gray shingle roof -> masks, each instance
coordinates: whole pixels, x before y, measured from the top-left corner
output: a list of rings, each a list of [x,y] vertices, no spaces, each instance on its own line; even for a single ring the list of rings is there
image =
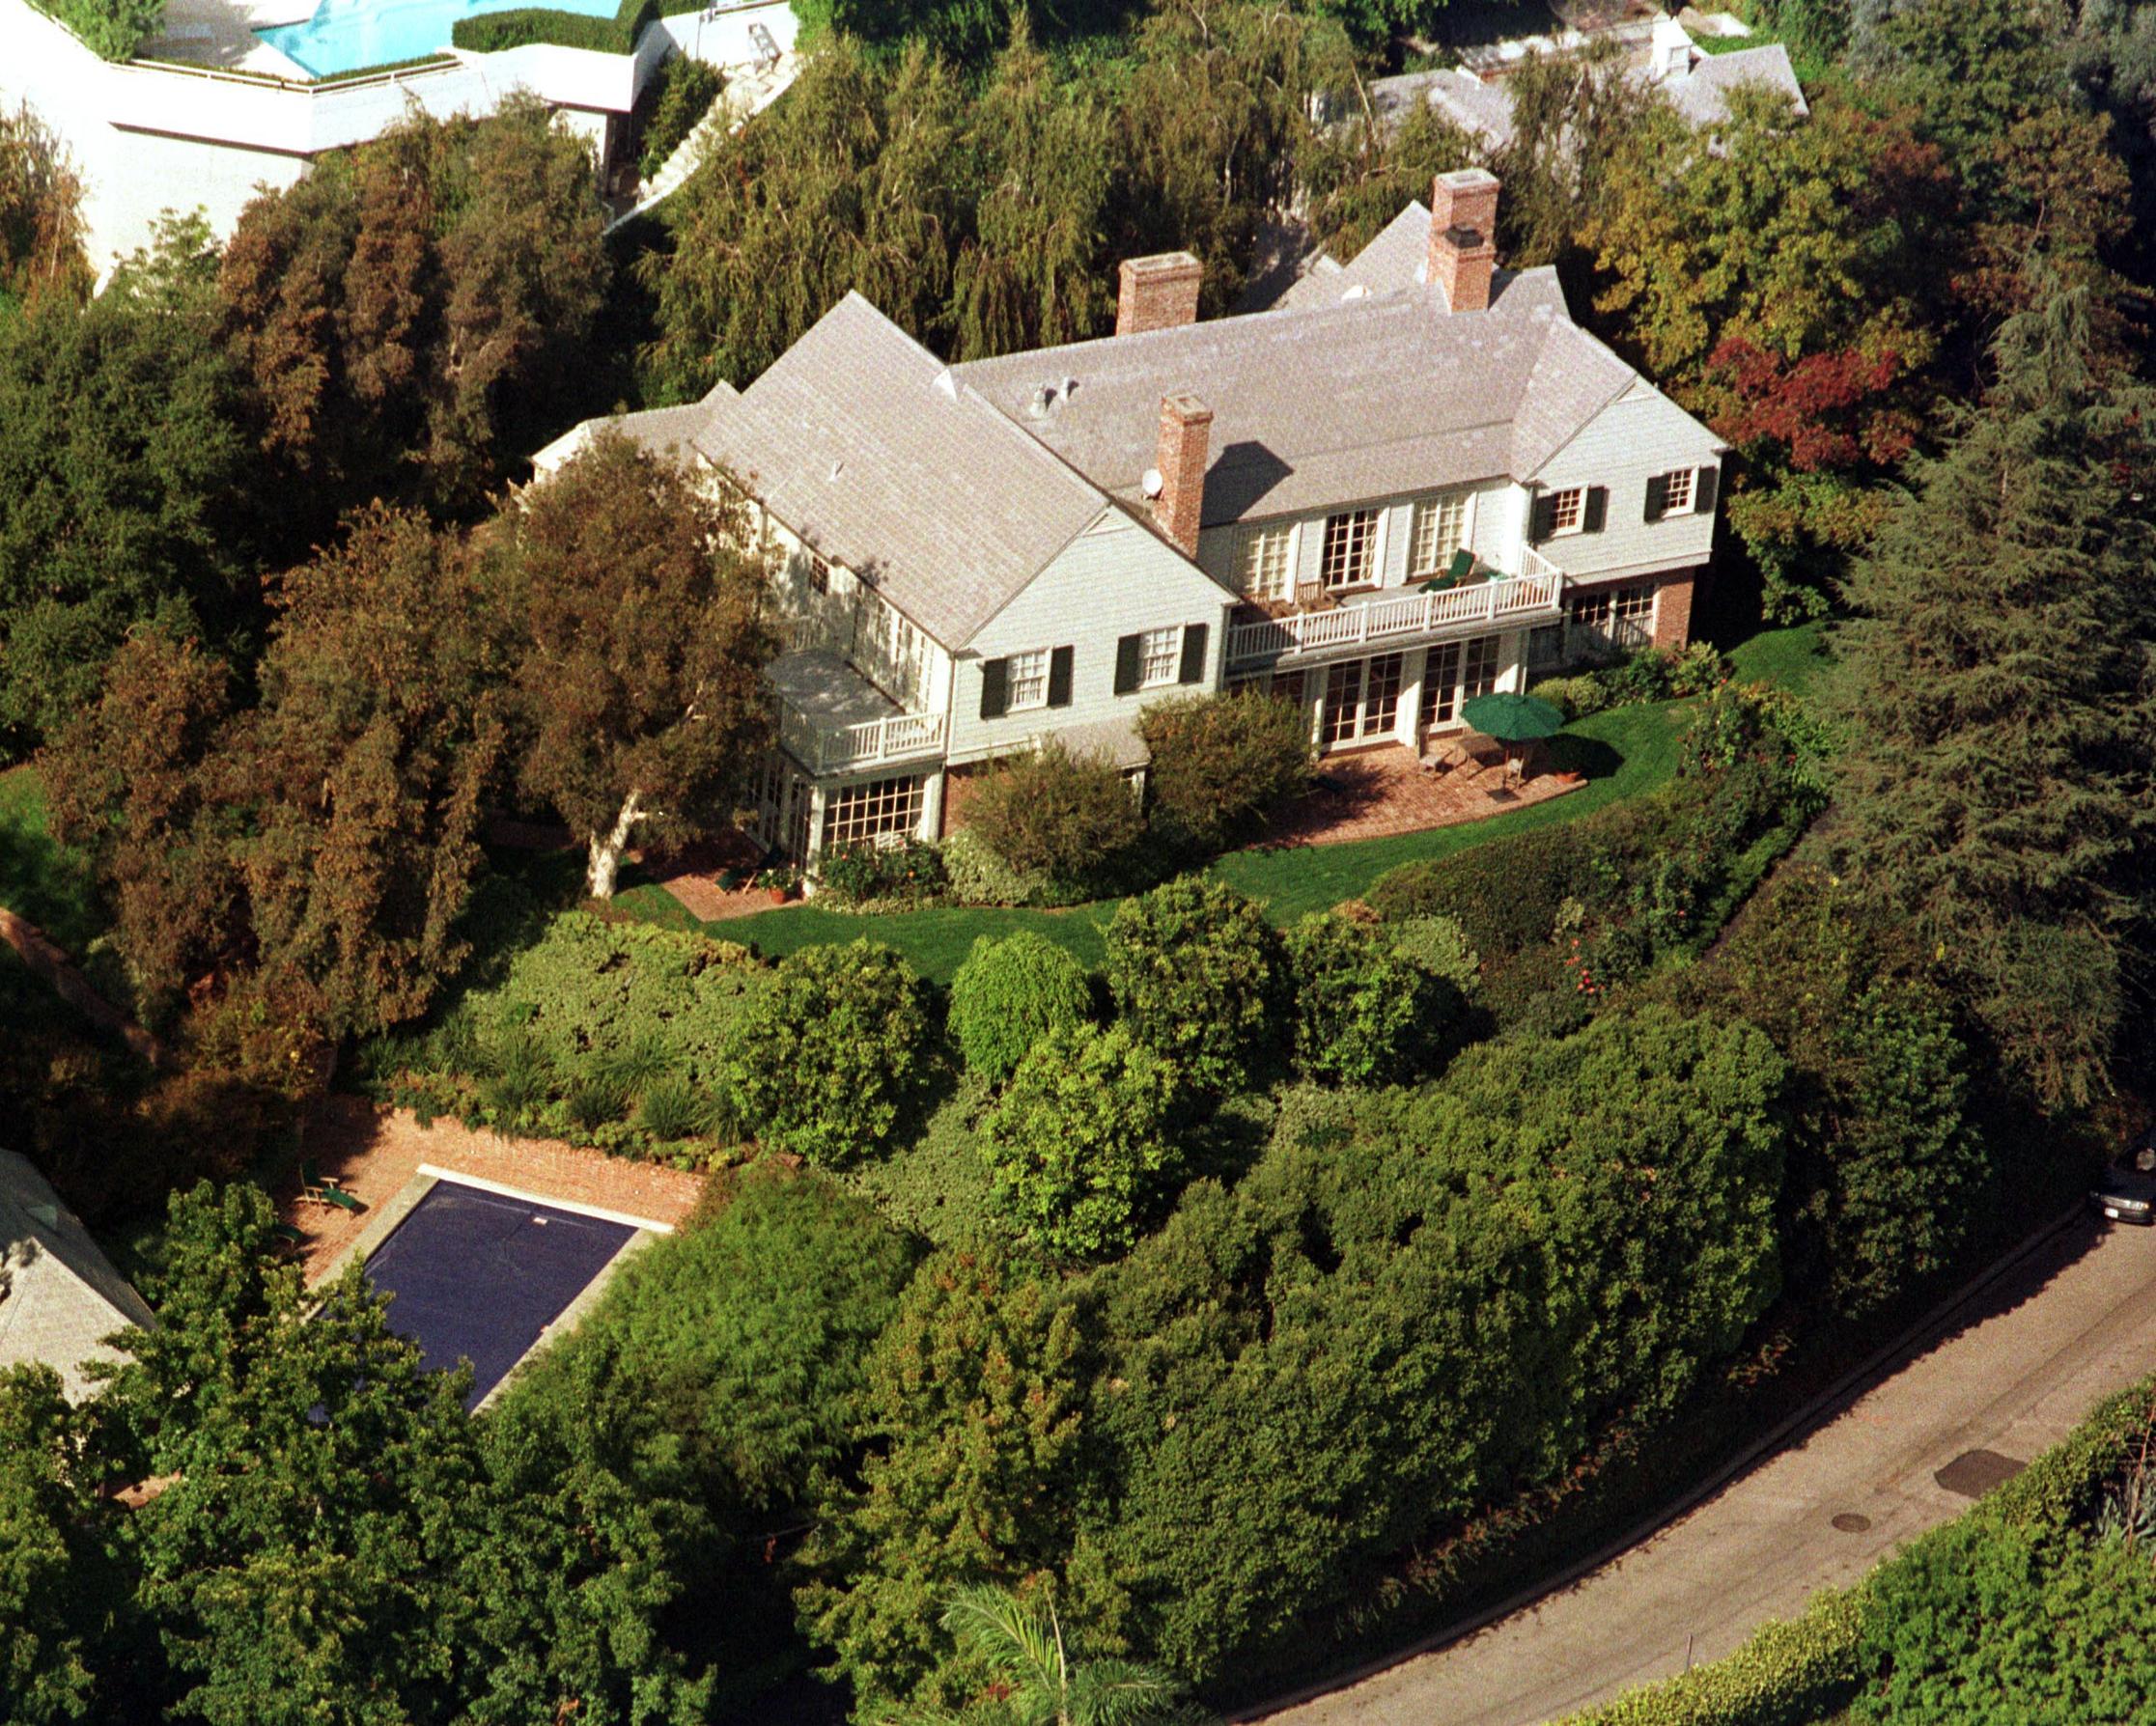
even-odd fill
[[[691,451],[695,435],[708,422],[717,405],[735,399],[737,391],[722,379],[698,403],[615,415],[611,418],[582,422],[537,453],[532,459],[536,469],[549,472],[585,447],[596,432],[611,427],[653,455],[679,459]]]
[[[1419,289],[1426,282],[1428,236],[1432,216],[1428,207],[1414,200],[1345,266],[1322,255],[1272,306],[1275,311],[1301,311],[1340,304],[1357,298]],[[1570,316],[1554,267],[1542,266],[1523,271],[1498,269],[1492,282],[1492,304],[1511,316],[1539,301],[1562,316]]]
[[[1799,116],[1808,115],[1808,108],[1785,47],[1779,42],[1716,55],[1704,55],[1695,60],[1689,73],[1665,80],[1661,86],[1680,114],[1695,128],[1719,124],[1727,117],[1729,93],[1743,85],[1762,85],[1788,97]]]
[[[785,524],[830,558],[871,580],[895,606],[947,647],[959,648],[1108,507],[1108,500],[990,404],[857,293],[850,292],[736,400],[715,403],[694,442],[706,457],[730,470]]]
[[[147,1305],[113,1267],[33,1165],[17,1154],[0,1150],[0,1368],[40,1362],[58,1371],[70,1398],[79,1401],[95,1387],[81,1368],[89,1361],[121,1358],[102,1340],[129,1324],[148,1325],[155,1322]]]
[[[1291,314],[1264,313],[977,362],[959,368],[961,376],[1106,492],[1134,501],[1154,457],[1161,398],[1182,389],[1197,394],[1214,409],[1212,458],[1205,480],[1204,522],[1208,526],[1504,476],[1526,480],[1590,416],[1635,381],[1632,370],[1568,321],[1552,283],[1506,292],[1485,313],[1451,316],[1428,292],[1383,292]],[[1058,394],[1046,415],[1028,413],[1037,389],[1053,382]]]

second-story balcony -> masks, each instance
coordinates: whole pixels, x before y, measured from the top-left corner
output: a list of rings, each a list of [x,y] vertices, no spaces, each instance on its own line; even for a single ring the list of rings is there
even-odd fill
[[[1277,616],[1231,624],[1225,654],[1229,672],[1277,665],[1288,666],[1351,655],[1358,652],[1479,634],[1495,628],[1531,626],[1557,622],[1562,614],[1564,574],[1539,553],[1527,549],[1521,573],[1509,575],[1494,571],[1440,591],[1386,589],[1351,595]]]
[[[946,746],[945,715],[903,710],[841,656],[822,648],[785,654],[765,671],[777,695],[779,742],[800,765],[816,775],[908,763],[925,763],[941,757]]]

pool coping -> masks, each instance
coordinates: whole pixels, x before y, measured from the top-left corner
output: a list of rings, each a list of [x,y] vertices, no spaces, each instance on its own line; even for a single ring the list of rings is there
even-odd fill
[[[310,1294],[326,1289],[355,1258],[363,1265],[439,1183],[457,1184],[631,1229],[631,1235],[572,1299],[555,1316],[470,1410],[474,1416],[486,1410],[545,1349],[579,1324],[623,1263],[661,1236],[676,1233],[674,1225],[575,1201],[553,1198],[540,1192],[423,1162],[390,1199],[378,1207],[364,1228],[330,1261],[310,1287]]]

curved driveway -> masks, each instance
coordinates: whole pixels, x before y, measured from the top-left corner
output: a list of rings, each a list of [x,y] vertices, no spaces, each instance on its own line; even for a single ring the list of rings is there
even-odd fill
[[[1851,1583],[1896,1545],[1965,1510],[1974,1495],[2066,1434],[2097,1401],[2156,1369],[2156,1232],[2072,1223],[1966,1301],[1848,1401],[1669,1525],[1580,1580],[1446,1648],[1414,1656],[1341,1688],[1264,1717],[1281,1726],[1532,1726],[1729,1653],[1766,1621],[1793,1616],[1819,1588]]]

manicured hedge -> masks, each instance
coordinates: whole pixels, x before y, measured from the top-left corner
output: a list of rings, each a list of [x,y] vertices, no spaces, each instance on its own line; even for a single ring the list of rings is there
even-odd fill
[[[127,61],[143,43],[163,30],[164,0],[32,0],[39,9],[64,26],[99,56],[110,61]]]
[[[700,0],[624,0],[612,18],[539,7],[520,8],[456,20],[451,31],[454,46],[471,51],[493,53],[538,42],[619,54],[632,53],[646,27],[659,18],[700,11]]]
[[[1863,1669],[1862,1653],[1880,1577],[1913,1569],[1932,1544],[1949,1536],[1956,1523],[1922,1536],[1853,1589],[1821,1593],[1797,1619],[1767,1625],[1734,1655],[1662,1684],[1629,1692],[1611,1704],[1569,1716],[1562,1726],[1822,1726],[1847,1705],[1871,1676]],[[1966,1513],[1964,1520],[2041,1532],[2085,1522],[2092,1517],[2107,1479],[2124,1463],[2144,1429],[2156,1378],[2149,1378],[2101,1404],[2072,1434]]]

